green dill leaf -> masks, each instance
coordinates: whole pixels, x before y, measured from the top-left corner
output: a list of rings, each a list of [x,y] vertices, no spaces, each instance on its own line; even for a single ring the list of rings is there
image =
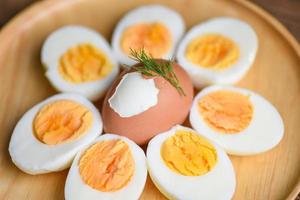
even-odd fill
[[[174,71],[173,72],[172,61],[170,60],[166,61],[168,62],[163,63],[159,63],[149,55],[147,54],[143,48],[139,50],[130,49],[130,58],[142,64],[143,65],[139,66],[133,67],[134,69],[144,75],[151,77],[157,76],[161,76],[162,77],[172,85],[177,90],[179,94],[184,96],[186,95],[184,91],[180,85],[179,81]]]

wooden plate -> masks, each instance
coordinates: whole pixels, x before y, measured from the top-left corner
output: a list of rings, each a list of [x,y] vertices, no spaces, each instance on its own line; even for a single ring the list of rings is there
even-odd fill
[[[68,171],[35,176],[27,175],[16,168],[11,161],[7,150],[10,137],[15,124],[25,111],[43,99],[55,93],[43,74],[43,69],[40,63],[39,55],[41,46],[46,37],[50,32],[63,25],[70,24],[80,24],[92,27],[100,32],[109,39],[116,23],[126,11],[150,1],[144,0],[121,1],[115,0],[58,0],[54,1],[47,0],[33,5],[10,22],[0,33],[0,125],[1,129],[0,150],[0,199],[41,199],[46,200],[63,199],[64,193],[64,183]],[[300,175],[300,51],[299,44],[281,24],[264,11],[247,1],[231,0],[185,0],[164,0],[155,2],[167,5],[181,13],[189,27],[215,16],[234,16],[249,22],[255,29],[259,38],[259,48],[256,60],[248,75],[237,85],[251,89],[263,95],[277,107],[283,118],[286,129],[285,135],[281,143],[271,151],[255,156],[242,157],[231,156],[237,176],[237,186],[234,199],[252,200],[257,199],[284,199],[292,189]],[[141,199],[146,200],[154,200],[165,199],[148,179],[144,192]]]

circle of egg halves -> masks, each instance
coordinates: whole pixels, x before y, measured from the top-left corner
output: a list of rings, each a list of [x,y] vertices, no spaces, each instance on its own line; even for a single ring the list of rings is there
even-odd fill
[[[46,75],[54,87],[62,93],[49,98],[30,109],[20,120],[14,130],[9,147],[9,152],[14,163],[23,171],[30,174],[39,174],[62,170],[71,166],[65,185],[65,199],[126,199],[130,200],[138,199],[142,192],[146,182],[147,172],[147,166],[152,180],[159,190],[169,199],[229,199],[233,196],[236,184],[234,171],[230,160],[225,152],[238,155],[245,155],[256,154],[268,150],[277,145],[283,136],[284,129],[281,117],[273,106],[265,99],[252,91],[231,86],[220,86],[224,84],[232,84],[240,80],[249,69],[254,61],[258,44],[256,35],[251,26],[241,20],[228,17],[219,17],[200,24],[192,28],[184,37],[185,27],[184,21],[180,15],[171,9],[158,5],[147,5],[132,10],[118,23],[112,37],[112,50],[104,38],[94,30],[81,26],[65,26],[56,31],[59,37],[47,39],[42,50],[41,58],[46,70]],[[149,142],[146,156],[142,149],[132,141],[127,138],[111,134],[100,136],[102,132],[102,120],[99,111],[89,100],[95,100],[100,98],[118,75],[119,69],[117,62],[128,64],[134,64],[122,51],[118,42],[122,32],[127,26],[142,22],[154,22],[159,20],[170,30],[174,41],[170,49],[163,58],[170,59],[175,55],[179,64],[187,71],[191,78],[195,87],[200,88],[204,86],[211,85],[197,94],[192,105],[189,118],[192,126],[196,131],[201,133],[212,142],[218,152],[218,162],[215,168],[205,175],[197,177],[189,177],[178,175],[167,168],[160,157],[160,144],[178,129],[194,130],[178,125],[166,132],[158,135]],[[136,167],[134,175],[128,185],[118,191],[112,192],[100,192],[89,187],[81,180],[78,170],[78,163],[80,156],[90,144],[103,140],[116,138],[126,141],[132,152]],[[85,137],[70,143],[50,147],[35,141],[31,125],[35,115],[40,108],[47,103],[59,99],[69,99],[81,103],[91,110],[97,123],[93,124],[92,129]],[[233,90],[250,96],[250,100],[254,107],[254,120],[242,134],[222,135],[215,132],[204,124],[197,110],[197,102],[203,95],[219,89]],[[57,70],[56,63],[60,55],[75,44],[87,41],[93,43],[105,52],[114,65],[115,70],[104,80],[99,83],[90,83],[75,86],[59,78]],[[219,33],[231,38],[237,43],[241,50],[241,59],[230,69],[219,74],[208,70],[204,70],[194,66],[184,58],[183,53],[188,42],[194,37],[209,32]]]

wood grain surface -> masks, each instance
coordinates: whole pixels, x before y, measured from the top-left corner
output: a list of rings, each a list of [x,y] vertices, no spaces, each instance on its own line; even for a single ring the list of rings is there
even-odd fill
[[[28,175],[16,168],[11,161],[7,150],[9,141],[13,128],[25,111],[40,101],[56,93],[45,78],[43,69],[40,62],[40,49],[43,42],[49,33],[59,27],[68,24],[81,24],[94,28],[109,39],[115,25],[122,15],[132,8],[150,1],[146,0],[133,0],[129,2],[117,0],[102,1],[94,0],[51,0],[35,4],[16,18],[0,32],[0,125],[1,129],[0,146],[0,199],[15,200],[24,199],[63,200],[64,183],[68,170],[60,172],[34,176]],[[259,39],[259,48],[255,63],[244,79],[236,85],[256,91],[268,99],[276,106],[283,118],[286,130],[284,138],[277,147],[263,154],[248,157],[230,156],[236,172],[237,180],[237,186],[234,199],[239,200],[280,200],[286,198],[295,186],[300,175],[300,125],[299,121],[300,117],[300,50],[299,45],[286,29],[272,17],[259,8],[248,2],[239,0],[190,0],[186,1],[176,0],[152,0],[151,2],[161,3],[173,8],[182,14],[189,28],[194,25],[211,17],[228,15],[240,18],[250,23],[256,31]],[[165,199],[149,179],[140,200],[161,200]]]

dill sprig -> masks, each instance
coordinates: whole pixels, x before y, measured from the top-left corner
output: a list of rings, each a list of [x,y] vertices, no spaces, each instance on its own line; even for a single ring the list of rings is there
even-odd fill
[[[130,58],[142,64],[143,65],[137,66],[135,66],[132,68],[144,75],[151,77],[160,76],[164,78],[167,81],[174,87],[175,87],[179,94],[184,96],[186,95],[184,91],[180,85],[179,81],[174,71],[173,72],[172,62],[169,60],[165,62],[159,63],[149,55],[147,55],[147,54],[143,48],[138,51],[133,49],[130,49],[131,53]]]

